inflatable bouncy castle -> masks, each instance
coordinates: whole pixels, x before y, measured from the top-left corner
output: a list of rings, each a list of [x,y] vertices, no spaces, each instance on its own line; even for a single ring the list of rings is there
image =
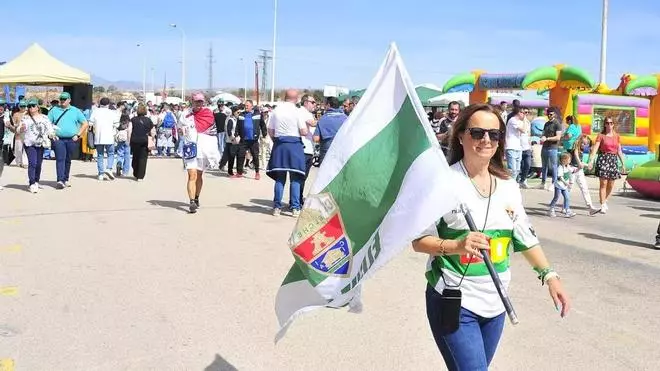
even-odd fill
[[[621,137],[622,149],[626,158],[626,169],[632,169],[627,179],[629,184],[640,193],[648,197],[660,198],[660,163],[654,157],[660,153],[660,96],[657,91],[660,84],[660,74],[637,77],[631,74],[624,74],[617,89],[610,89],[604,84],[595,86],[590,76],[584,70],[563,64],[535,69],[529,73],[506,74],[489,74],[479,70],[455,76],[443,86],[443,92],[469,92],[470,104],[484,102],[489,102],[489,91],[536,89],[549,92],[549,105],[559,108],[564,118],[569,115],[576,116],[584,134],[590,135],[594,139],[602,128],[602,123],[605,117],[612,117],[618,126],[618,131]],[[536,124],[540,125],[539,118]]]

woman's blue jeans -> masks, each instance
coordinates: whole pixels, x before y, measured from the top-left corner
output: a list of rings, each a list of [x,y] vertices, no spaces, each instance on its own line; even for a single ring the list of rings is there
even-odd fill
[[[492,318],[483,318],[468,310],[461,308],[460,315],[460,325],[458,330],[450,334],[442,334],[440,317],[442,308],[441,295],[433,288],[427,285],[426,298],[427,315],[433,336],[447,367],[451,371],[487,371],[489,365],[493,358],[502,333],[505,319],[504,313]]]
[[[542,166],[541,183],[545,185],[549,168],[549,166],[552,170],[552,184],[556,183],[557,179],[558,157],[558,150],[556,147],[552,148],[548,147],[543,147],[541,152],[542,162]]]

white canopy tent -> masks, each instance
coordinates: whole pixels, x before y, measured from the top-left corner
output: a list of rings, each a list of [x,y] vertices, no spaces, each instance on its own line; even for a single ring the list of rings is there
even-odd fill
[[[223,92],[221,92],[215,96],[211,98],[211,103],[216,104],[218,100],[222,100],[225,102],[230,102],[234,104],[239,104],[242,102],[241,99],[234,95],[229,93]]]
[[[38,44],[34,43],[27,49],[17,57],[4,65],[0,67],[0,84],[43,85],[61,85],[90,84],[91,78],[89,74],[68,65],[55,58],[51,55]]]
[[[450,102],[455,101],[459,102],[463,106],[467,106],[469,103],[469,92],[455,92],[451,93],[446,93],[435,97],[428,100],[428,106],[447,106]]]

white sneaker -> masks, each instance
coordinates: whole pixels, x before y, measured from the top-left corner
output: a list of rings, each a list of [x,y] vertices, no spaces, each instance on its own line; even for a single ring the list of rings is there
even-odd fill
[[[29,191],[34,194],[38,193],[39,191],[39,189],[36,184],[33,184],[29,186]]]
[[[552,217],[556,217],[556,214],[554,208],[551,208],[548,213],[548,216]]]
[[[104,175],[105,173],[105,176],[111,180],[114,180],[115,178],[115,177],[111,170],[105,170]]]
[[[103,175],[99,175],[98,178],[99,181],[103,181],[105,180],[105,176]]]
[[[274,208],[272,213],[274,217],[275,216],[279,216],[281,213],[281,209],[277,208]]]
[[[553,189],[553,185],[551,184],[546,184],[544,188],[547,191],[551,191]]]
[[[65,181],[67,182],[64,182],[64,184],[67,188],[71,188],[72,186],[70,182],[69,181]]]
[[[577,215],[576,214],[576,213],[570,210],[566,210],[565,213],[564,212],[566,218],[571,218]]]
[[[608,210],[608,206],[607,203],[603,203],[601,207],[600,211],[602,214],[606,214]]]
[[[4,188],[1,184],[0,186],[0,190],[1,192]]]
[[[300,210],[295,209],[293,210],[292,211],[292,217],[296,218],[299,217],[300,213]]]
[[[44,189],[44,188],[41,184],[37,182],[38,183],[35,183],[38,189]]]
[[[524,182],[520,183],[520,188],[524,189],[528,189],[529,187],[529,186],[526,180]]]

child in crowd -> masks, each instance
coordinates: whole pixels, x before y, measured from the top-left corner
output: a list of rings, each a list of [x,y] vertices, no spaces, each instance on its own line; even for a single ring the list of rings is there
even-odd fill
[[[570,165],[572,154],[565,152],[560,155],[560,164],[557,169],[557,180],[554,184],[554,196],[550,204],[549,217],[555,217],[555,206],[561,194],[564,200],[562,212],[566,218],[574,217],[576,214],[570,210],[570,198],[569,193],[573,183],[573,175],[576,170],[573,166]]]
[[[592,141],[589,136],[582,135],[575,141],[572,153],[572,158],[571,165],[576,168],[575,177],[575,182],[579,188],[586,205],[591,213],[596,210],[593,205],[584,171],[588,164],[583,162],[584,154],[588,152],[592,145]]]

